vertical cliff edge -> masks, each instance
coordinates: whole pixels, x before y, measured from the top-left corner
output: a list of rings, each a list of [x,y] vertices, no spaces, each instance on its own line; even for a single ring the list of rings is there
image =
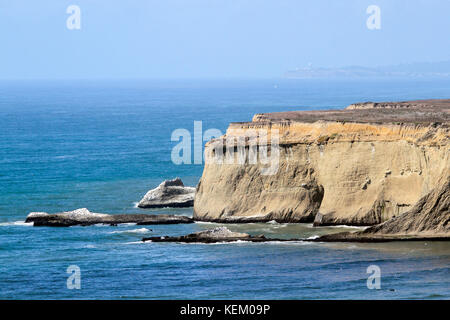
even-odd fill
[[[228,157],[232,161],[207,161],[197,189],[194,204],[194,219],[203,221],[238,222],[265,221],[275,220],[279,222],[312,222],[316,225],[372,225],[381,223],[409,211],[438,185],[439,181],[447,181],[450,172],[449,143],[450,103],[449,99],[415,101],[354,104],[343,110],[281,112],[255,115],[251,122],[232,123],[223,137],[208,142],[205,148],[205,158],[214,158],[218,154]],[[268,163],[259,158],[259,151],[267,147],[267,155],[275,156],[275,146],[277,151],[275,170],[267,171]],[[243,148],[227,148],[227,141],[243,141]],[[253,161],[250,156],[252,149],[258,154],[258,161]],[[268,139],[259,139],[265,134]]]

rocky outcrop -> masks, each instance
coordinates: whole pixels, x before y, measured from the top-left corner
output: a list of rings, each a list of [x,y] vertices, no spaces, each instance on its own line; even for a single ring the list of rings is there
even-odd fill
[[[192,207],[194,202],[195,191],[195,187],[185,187],[183,183],[180,178],[177,178],[172,180],[166,180],[159,185],[158,187],[147,192],[147,194],[142,198],[138,204],[138,207],[143,208],[151,208],[174,207]]]
[[[344,233],[338,233],[319,237],[314,241],[336,241],[359,242],[377,242],[407,240],[440,240],[450,240],[450,179],[447,177],[446,181],[437,187],[428,194],[420,199],[411,210],[397,217],[391,219],[381,224],[368,228],[362,232]]]
[[[429,100],[417,102],[384,103],[371,107],[354,107],[342,110],[285,112],[255,115],[252,122],[230,124],[225,136],[211,141],[205,146],[205,158],[213,158],[217,153],[228,154],[233,161],[227,162],[207,161],[197,191],[194,206],[194,219],[203,221],[238,222],[275,220],[279,222],[312,222],[316,225],[330,225],[343,224],[368,226],[381,223],[411,210],[416,203],[435,188],[438,181],[449,176],[450,161],[449,146],[450,100]],[[272,174],[263,174],[266,164],[259,162],[252,164],[247,156],[243,162],[235,161],[240,154],[223,147],[228,139],[237,140],[243,137],[245,141],[243,150],[248,154],[254,146],[254,131],[263,131],[268,136],[278,133],[279,154],[277,170]],[[273,148],[271,138],[262,143],[258,140],[256,148]]]
[[[51,214],[44,212],[33,212],[28,215],[25,222],[33,222],[34,226],[68,227],[77,225],[86,226],[97,224],[104,224],[115,225],[125,223],[135,223],[139,225],[164,224],[194,223],[192,219],[184,216],[166,215],[133,214],[114,214],[114,215],[99,213],[94,213],[85,208],[81,208],[73,211]]]
[[[288,241],[298,241],[301,239],[281,239],[267,238],[263,235],[256,236],[252,236],[246,233],[231,232],[228,228],[224,227],[218,227],[213,229],[198,232],[190,234],[183,236],[175,236],[173,237],[169,236],[153,237],[143,238],[142,241],[161,242],[170,242],[193,243],[210,243],[227,242],[244,241],[253,242]]]
[[[432,108],[444,108],[448,107],[448,99],[434,99],[432,100],[418,100],[412,101],[390,102],[369,102],[357,103],[349,105],[346,109],[350,110],[353,109],[374,109],[378,108],[387,109],[403,109],[407,108],[419,110],[426,110]]]

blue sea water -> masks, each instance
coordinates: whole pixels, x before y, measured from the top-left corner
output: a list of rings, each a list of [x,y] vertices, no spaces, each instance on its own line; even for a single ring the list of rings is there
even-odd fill
[[[171,150],[177,143],[170,140],[172,131],[183,127],[193,133],[194,121],[202,121],[203,130],[216,128],[224,132],[231,121],[249,121],[254,113],[323,108],[341,108],[351,103],[370,100],[376,101],[439,98],[450,98],[450,81],[403,80],[383,81],[314,81],[273,79],[269,80],[55,81],[18,81],[0,82],[0,299],[383,299],[450,299],[450,244],[442,242],[393,243],[379,244],[270,243],[195,244],[141,243],[142,236],[184,234],[213,227],[218,224],[199,223],[184,225],[139,226],[131,225],[58,228],[35,227],[22,223],[30,211],[58,212],[85,207],[94,212],[117,213],[167,213],[192,215],[192,209],[137,209],[134,204],[150,189],[158,185],[162,180],[179,176],[188,185],[196,185],[202,173],[202,164],[176,165],[171,162]],[[308,237],[349,229],[343,226],[315,228],[308,224],[288,224],[257,223],[241,225],[226,225],[232,230],[279,237]],[[369,265],[378,265],[381,271],[381,290],[368,290],[366,283],[369,274],[365,272]],[[71,265],[78,265],[81,271],[81,289],[68,290],[66,269]]]

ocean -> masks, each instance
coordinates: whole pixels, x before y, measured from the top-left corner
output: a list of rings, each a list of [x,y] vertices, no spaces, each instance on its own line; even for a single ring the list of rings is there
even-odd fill
[[[75,227],[64,228],[34,227],[24,223],[27,214],[33,211],[58,212],[87,207],[91,212],[114,213],[143,213],[192,215],[192,208],[164,209],[138,209],[135,205],[147,191],[166,179],[180,177],[186,185],[196,186],[202,173],[202,164],[175,165],[171,160],[171,150],[178,142],[170,140],[175,129],[188,129],[193,135],[194,121],[202,121],[203,130],[215,128],[224,133],[230,121],[250,121],[255,113],[297,110],[341,108],[355,102],[421,99],[450,97],[450,80],[409,80],[339,81],[270,79],[261,80],[211,80],[0,81],[0,299],[450,299],[450,242],[425,242],[370,244],[293,242],[289,243],[250,243],[208,244],[141,243],[143,236],[180,235],[213,227],[221,224],[203,223],[176,225],[138,226],[134,225]],[[230,230],[283,238],[308,238],[328,233],[354,229],[346,226],[313,228],[311,224],[254,223],[226,225]],[[381,272],[381,289],[367,289],[367,267],[376,265]],[[67,289],[68,267],[74,265],[80,268],[81,289]]]

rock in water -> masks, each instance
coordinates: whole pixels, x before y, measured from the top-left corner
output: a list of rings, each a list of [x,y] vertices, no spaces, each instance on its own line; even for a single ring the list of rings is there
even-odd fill
[[[159,185],[158,187],[147,192],[147,194],[142,198],[138,204],[138,207],[143,208],[150,208],[173,207],[192,207],[194,203],[194,198],[196,189],[193,187],[186,187],[183,183],[180,178],[178,178],[171,180],[166,180]]]
[[[282,239],[266,238],[264,235],[252,236],[246,233],[232,232],[228,228],[224,227],[218,227],[213,229],[202,231],[190,234],[183,236],[174,236],[176,237],[167,236],[143,238],[142,241],[163,242],[171,242],[194,243],[209,243],[226,242],[243,241],[256,242],[291,241],[299,241],[302,239]]]
[[[99,213],[94,213],[85,208],[72,211],[52,214],[44,212],[33,212],[28,215],[25,222],[33,222],[35,226],[46,226],[65,227],[77,225],[86,226],[96,224],[106,224],[115,225],[123,223],[135,223],[139,225],[162,224],[194,223],[192,219],[184,216],[166,215],[134,214],[114,214],[114,215]]]
[[[231,238],[246,238],[250,237],[249,234],[245,233],[233,232],[228,229],[229,228],[223,227],[216,227],[216,228],[198,232],[193,234],[189,235],[188,236],[200,238],[212,238],[216,239]]]

